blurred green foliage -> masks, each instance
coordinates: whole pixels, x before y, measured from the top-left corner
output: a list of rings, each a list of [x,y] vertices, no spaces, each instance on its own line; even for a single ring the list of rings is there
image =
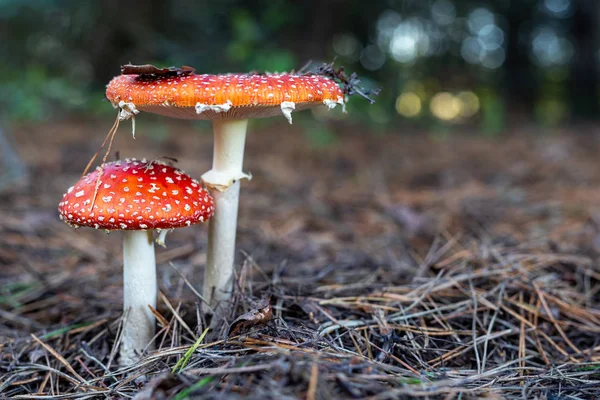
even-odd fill
[[[147,0],[143,6],[118,0],[91,1],[69,0],[0,0],[0,108],[2,115],[11,119],[38,121],[72,113],[111,114],[113,108],[102,100],[106,83],[119,72],[119,65],[130,62],[194,66],[199,72],[218,73],[241,71],[286,71],[302,67],[307,61],[328,62],[334,59],[348,71],[360,73],[365,87],[384,87],[373,106],[359,98],[348,103],[349,118],[367,126],[372,133],[389,130],[401,125],[409,130],[437,126],[471,126],[487,134],[497,134],[506,128],[513,115],[546,126],[561,124],[576,115],[595,116],[598,106],[598,73],[589,60],[598,55],[597,31],[600,4],[588,1],[560,0],[521,0],[518,7],[508,0],[455,1],[447,0],[378,0],[367,3],[360,1],[225,0],[217,2],[205,0]],[[335,143],[335,138],[323,124],[305,127],[316,147]],[[459,94],[466,92],[477,99],[477,110],[467,116]],[[402,99],[412,104],[399,104],[402,93],[412,93]]]

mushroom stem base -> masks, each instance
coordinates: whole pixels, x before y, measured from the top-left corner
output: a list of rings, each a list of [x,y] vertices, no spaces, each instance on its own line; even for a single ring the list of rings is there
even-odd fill
[[[213,195],[215,206],[215,212],[209,223],[207,266],[205,274],[203,293],[211,308],[219,310],[231,297],[235,253],[236,231],[240,185],[240,181],[236,181],[225,192],[214,191]]]
[[[148,306],[156,308],[157,286],[154,244],[151,231],[125,231],[123,243],[124,279],[124,321],[120,352],[120,362],[123,366],[135,363],[139,358],[138,354],[154,346],[149,345],[155,334],[155,318]]]

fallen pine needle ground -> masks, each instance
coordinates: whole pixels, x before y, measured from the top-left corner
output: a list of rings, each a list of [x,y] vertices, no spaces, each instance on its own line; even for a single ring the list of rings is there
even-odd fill
[[[177,231],[169,236],[168,249],[158,251],[160,296],[157,310],[156,350],[142,354],[138,363],[123,367],[116,358],[121,322],[122,291],[119,236],[90,230],[73,230],[57,221],[56,204],[97,143],[85,143],[78,134],[90,123],[78,121],[39,128],[19,126],[16,144],[33,172],[30,181],[0,195],[0,395],[12,399],[296,398],[315,399],[337,398],[520,399],[587,399],[600,394],[600,213],[600,170],[596,167],[600,143],[594,136],[564,134],[541,138],[521,132],[503,138],[485,139],[462,135],[438,142],[423,137],[389,135],[375,138],[349,133],[332,149],[314,150],[297,134],[291,134],[276,148],[267,144],[279,138],[277,131],[256,135],[248,145],[247,168],[255,178],[243,184],[240,209],[239,258],[233,302],[215,327],[203,318],[199,279],[205,261],[206,227]],[[182,125],[164,142],[157,144],[142,136],[134,142],[118,135],[115,144],[123,157],[159,157],[169,151],[191,175],[198,175],[210,164],[210,138]]]

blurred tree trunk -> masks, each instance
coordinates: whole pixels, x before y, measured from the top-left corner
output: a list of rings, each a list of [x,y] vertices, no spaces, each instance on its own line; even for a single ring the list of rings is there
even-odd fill
[[[531,22],[532,16],[532,7],[506,7],[507,36],[506,59],[504,67],[506,72],[504,78],[505,82],[504,86],[507,99],[507,103],[511,105],[510,113],[519,112],[529,115],[531,114],[534,104],[538,86],[538,82],[532,78],[532,65],[530,59],[530,48],[523,45],[521,36]]]
[[[573,44],[575,48],[575,56],[571,67],[570,96],[572,109],[577,110],[579,118],[598,118],[598,99],[600,76],[600,61],[599,57],[600,43],[600,0],[577,0],[574,5],[576,9],[572,19]]]

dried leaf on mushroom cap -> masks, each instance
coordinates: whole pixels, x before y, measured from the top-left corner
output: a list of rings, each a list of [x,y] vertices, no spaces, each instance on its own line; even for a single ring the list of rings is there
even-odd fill
[[[197,70],[195,68],[187,66],[183,66],[180,68],[175,67],[159,68],[155,66],[150,64],[138,65],[127,64],[121,66],[121,73],[124,75],[134,74],[137,75],[152,75],[156,76],[173,75],[179,75],[192,74]]]
[[[328,77],[339,83],[346,96],[359,95],[367,100],[372,104],[376,102],[369,96],[373,95],[377,95],[381,92],[381,87],[372,89],[366,89],[359,85],[361,81],[356,73],[352,73],[350,76],[346,75],[343,65],[336,70],[334,66],[334,62],[329,63],[325,63],[305,73],[309,75],[314,74]]]

